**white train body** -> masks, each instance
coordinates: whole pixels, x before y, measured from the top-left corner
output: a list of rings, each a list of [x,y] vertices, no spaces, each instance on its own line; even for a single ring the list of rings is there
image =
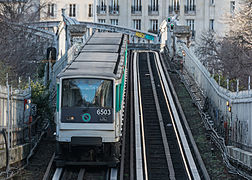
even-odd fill
[[[119,157],[119,152],[122,124],[125,83],[127,60],[127,41],[123,34],[116,33],[95,33],[81,51],[77,58],[58,75],[57,80],[57,103],[56,134],[57,147],[56,154],[56,165],[78,164],[91,165],[95,164],[106,165],[104,158],[97,158],[101,154],[105,154],[109,152],[111,156]],[[71,152],[80,152],[73,149],[82,149],[87,152],[79,155],[83,157],[89,153],[89,158],[82,158],[85,160],[72,160]],[[95,152],[96,158],[94,158],[93,152]],[[74,155],[75,158],[79,158]]]

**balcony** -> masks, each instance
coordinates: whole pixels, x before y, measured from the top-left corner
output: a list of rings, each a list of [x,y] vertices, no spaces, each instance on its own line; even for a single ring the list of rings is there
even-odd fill
[[[155,34],[158,34],[158,30],[149,29],[148,32]]]
[[[185,4],[184,9],[185,15],[196,15],[196,5],[186,6]]]
[[[173,14],[175,11],[175,14],[179,14],[180,12],[180,6],[178,5],[176,6],[169,6],[169,14]]]
[[[106,14],[106,5],[100,6],[101,5],[97,5],[97,14],[99,15]]]
[[[141,14],[142,12],[142,6],[131,6],[131,13],[134,14]]]
[[[109,13],[112,15],[119,15],[119,6],[109,6]]]
[[[158,16],[159,14],[159,6],[148,6],[148,13],[149,15],[153,15]]]

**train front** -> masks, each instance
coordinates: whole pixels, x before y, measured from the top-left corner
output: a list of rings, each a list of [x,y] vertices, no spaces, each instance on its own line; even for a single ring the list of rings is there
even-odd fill
[[[78,78],[69,78],[65,77],[60,79],[58,90],[57,125],[56,141],[57,139],[56,160],[56,166],[73,165],[102,165],[115,166],[118,162],[119,152],[119,137],[116,130],[115,114],[114,81],[113,79],[87,78],[80,77]]]

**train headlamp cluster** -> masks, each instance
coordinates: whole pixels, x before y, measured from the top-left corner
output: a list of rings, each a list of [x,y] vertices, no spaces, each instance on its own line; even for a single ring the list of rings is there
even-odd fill
[[[67,120],[74,120],[76,118],[74,116],[71,116],[67,117]]]

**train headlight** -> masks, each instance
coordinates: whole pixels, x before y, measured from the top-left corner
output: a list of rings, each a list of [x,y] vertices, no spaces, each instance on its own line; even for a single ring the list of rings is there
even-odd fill
[[[76,118],[74,116],[70,116],[66,118],[68,119],[66,120],[70,120],[68,121],[73,120]]]

